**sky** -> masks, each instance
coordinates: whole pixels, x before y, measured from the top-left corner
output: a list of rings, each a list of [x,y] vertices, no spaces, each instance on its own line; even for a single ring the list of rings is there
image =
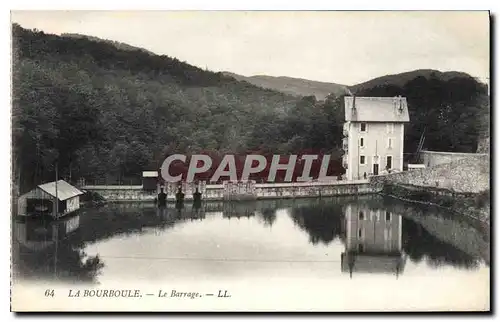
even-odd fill
[[[117,41],[144,48],[158,54],[167,55],[200,67],[216,71],[228,71],[247,76],[256,75],[286,76],[351,85],[384,75],[420,69],[436,69],[442,71],[459,71],[468,73],[484,82],[488,81],[490,67],[489,46],[489,13],[485,11],[381,11],[375,12],[361,11],[119,11],[13,11],[10,19],[25,28],[41,30],[49,34],[80,33]]]

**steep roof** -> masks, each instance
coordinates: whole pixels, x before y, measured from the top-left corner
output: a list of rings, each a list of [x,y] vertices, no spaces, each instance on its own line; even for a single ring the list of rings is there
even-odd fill
[[[57,198],[61,201],[63,201],[76,196],[83,194],[83,192],[63,180],[57,180]],[[56,182],[50,182],[37,186],[41,189],[54,197],[56,196]]]
[[[409,117],[407,101],[405,97],[362,97],[348,96],[344,98],[345,108],[345,121],[364,122],[409,122]],[[353,101],[354,102],[354,108],[353,109]]]

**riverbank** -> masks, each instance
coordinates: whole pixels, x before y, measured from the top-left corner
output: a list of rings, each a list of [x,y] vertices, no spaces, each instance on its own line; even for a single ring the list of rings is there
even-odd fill
[[[487,225],[490,225],[490,190],[479,193],[460,193],[448,189],[416,186],[415,185],[391,183],[391,184],[384,184],[381,194],[395,198],[403,201],[442,208],[456,214],[471,218]]]

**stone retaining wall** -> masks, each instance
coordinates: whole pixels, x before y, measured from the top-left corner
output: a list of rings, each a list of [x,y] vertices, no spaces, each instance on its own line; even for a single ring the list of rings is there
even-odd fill
[[[488,155],[484,153],[462,153],[452,152],[430,151],[425,150],[420,153],[421,162],[427,167],[432,167],[438,165],[452,162],[464,159],[473,159],[477,160],[483,157]]]
[[[478,193],[486,191],[490,189],[490,170],[489,155],[479,155],[479,157],[462,159],[460,160],[438,165],[430,168],[418,169],[385,175],[374,176],[370,178],[370,182],[375,185],[386,184],[402,184],[425,187],[447,189],[455,192],[474,193]]]

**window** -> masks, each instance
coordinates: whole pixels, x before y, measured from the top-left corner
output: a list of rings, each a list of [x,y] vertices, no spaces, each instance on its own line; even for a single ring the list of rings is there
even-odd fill
[[[392,134],[394,133],[394,129],[395,127],[393,123],[389,123],[388,125],[387,123],[387,132],[388,134]]]
[[[364,220],[364,213],[361,211],[359,211],[359,220]]]
[[[386,161],[386,169],[392,169],[392,156],[387,156]]]
[[[391,149],[392,147],[392,138],[388,138],[388,149]]]
[[[358,251],[359,253],[363,253],[364,251],[364,245],[363,244],[359,244],[358,247]]]
[[[360,157],[360,164],[364,165],[365,163],[365,157],[366,156],[362,155]]]
[[[361,132],[366,132],[366,123],[362,123],[361,122],[360,127]]]
[[[391,221],[391,213],[387,211],[386,210],[385,220],[387,221]]]
[[[360,138],[360,147],[364,147],[364,138]]]
[[[363,237],[362,231],[361,227],[359,230],[358,228],[358,237],[361,238]]]

